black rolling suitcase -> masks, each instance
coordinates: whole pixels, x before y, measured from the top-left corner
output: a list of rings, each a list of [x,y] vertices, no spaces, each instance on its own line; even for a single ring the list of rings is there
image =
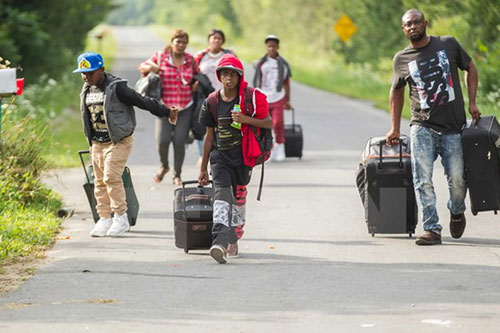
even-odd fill
[[[135,193],[129,168],[126,166],[122,175],[122,179],[124,186],[126,194],[127,207],[127,213],[129,224],[130,226],[134,226],[137,220],[139,209],[139,202]],[[96,210],[96,200],[94,194],[94,178],[93,169],[92,165],[86,166],[82,155],[89,154],[89,150],[83,150],[79,152],[81,161],[86,177],[86,181],[83,186],[85,192],[87,196],[91,210],[94,221],[95,222],[99,221],[99,216]]]
[[[476,216],[479,211],[495,211],[500,210],[500,166],[499,161],[500,133],[500,126],[494,116],[485,116],[476,121],[469,120],[462,132],[462,141],[466,171],[472,214]]]
[[[295,157],[302,158],[303,142],[303,133],[301,125],[295,123],[295,111],[292,107],[292,124],[284,124],[285,130],[285,157]]]
[[[213,183],[211,182],[212,186],[206,187],[199,185],[195,187],[187,187],[186,185],[198,184],[198,181],[186,181],[182,183],[182,187],[178,188],[174,191],[174,200],[173,204],[175,244],[178,248],[183,248],[186,254],[192,249],[209,249],[212,243],[213,209],[213,202],[214,194]]]
[[[362,158],[356,174],[356,180],[361,200],[365,209],[365,219],[368,227],[368,231],[373,237],[376,233],[389,234],[407,233],[410,237],[414,234],[417,221],[417,206],[413,186],[411,168],[410,145],[409,138],[403,135],[400,139],[400,143],[396,145],[386,146],[384,137],[376,137],[369,140],[363,153]]]

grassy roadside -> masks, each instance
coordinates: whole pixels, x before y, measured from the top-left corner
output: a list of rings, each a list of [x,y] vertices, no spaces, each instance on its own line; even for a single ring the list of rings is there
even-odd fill
[[[79,94],[82,84],[80,76],[72,73],[73,68],[67,68],[67,74],[57,81],[47,77],[41,77],[38,82],[27,87],[22,95],[15,99],[2,100],[2,144],[0,151],[0,284],[8,286],[10,279],[4,277],[16,263],[22,263],[24,268],[15,274],[33,273],[26,264],[31,261],[25,258],[36,258],[42,255],[44,250],[53,243],[60,228],[61,219],[57,218],[55,212],[62,206],[62,199],[54,192],[43,185],[40,181],[41,172],[51,168],[77,166],[79,162],[77,151],[88,147],[82,131],[81,118],[79,108]],[[111,68],[116,44],[110,29],[102,40],[104,58],[107,67]],[[95,38],[89,37],[86,50],[97,50]]]

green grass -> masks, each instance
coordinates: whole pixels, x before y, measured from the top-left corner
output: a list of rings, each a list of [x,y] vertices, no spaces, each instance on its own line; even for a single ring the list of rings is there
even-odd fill
[[[45,130],[31,118],[26,117],[20,121],[9,115],[3,118],[4,131],[2,145],[0,151],[0,264],[7,259],[14,259],[20,256],[36,255],[41,247],[51,244],[59,229],[60,221],[55,215],[57,209],[61,207],[62,203],[58,195],[43,185],[39,179],[41,173],[48,165],[39,146]]]
[[[55,211],[61,207],[61,200],[51,192],[48,199],[42,205],[42,202],[34,203],[23,206],[12,206],[0,213],[0,263],[6,259],[11,259],[35,254],[45,246],[52,244],[55,234],[59,231],[61,220],[54,215]]]

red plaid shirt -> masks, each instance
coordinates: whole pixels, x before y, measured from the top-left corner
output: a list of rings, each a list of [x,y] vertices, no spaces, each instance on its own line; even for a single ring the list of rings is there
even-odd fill
[[[174,105],[178,106],[181,110],[187,107],[192,101],[193,95],[191,83],[192,83],[194,75],[199,73],[199,68],[196,64],[193,56],[187,53],[185,53],[184,63],[179,67],[174,66],[171,61],[171,53],[166,54],[163,52],[160,53],[161,60],[160,64],[162,83],[162,99],[165,105],[169,106]],[[147,60],[157,64],[157,52]]]

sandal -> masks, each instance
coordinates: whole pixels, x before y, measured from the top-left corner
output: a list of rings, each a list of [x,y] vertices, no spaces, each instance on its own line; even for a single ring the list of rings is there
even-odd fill
[[[159,183],[162,181],[166,173],[167,174],[169,170],[169,168],[167,167],[161,167],[153,178],[154,182]]]

